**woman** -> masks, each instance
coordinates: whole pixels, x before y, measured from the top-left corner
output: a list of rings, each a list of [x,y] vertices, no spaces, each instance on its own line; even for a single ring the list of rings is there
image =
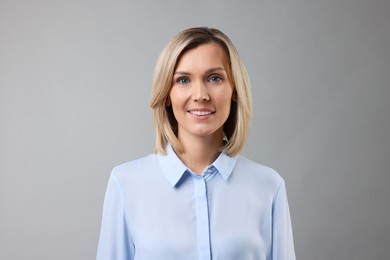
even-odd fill
[[[291,224],[284,181],[274,170],[237,155],[243,147],[252,111],[249,80],[244,65],[229,38],[220,31],[203,27],[184,30],[171,40],[162,53],[155,69],[151,106],[153,110],[156,128],[156,153],[140,159],[114,167],[107,187],[97,259],[104,260],[136,259],[141,260],[202,260],[211,259],[231,260],[264,259],[282,260],[295,259]]]

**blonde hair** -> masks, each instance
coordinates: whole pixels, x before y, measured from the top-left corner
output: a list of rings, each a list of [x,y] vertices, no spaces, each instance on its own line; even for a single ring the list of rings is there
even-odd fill
[[[169,96],[172,84],[173,75],[178,61],[185,52],[200,45],[210,43],[215,43],[222,47],[226,54],[228,59],[230,68],[227,71],[229,80],[234,88],[234,92],[231,107],[230,114],[224,125],[225,144],[221,149],[230,156],[235,156],[242,150],[248,133],[250,120],[252,115],[252,98],[249,78],[244,65],[236,49],[228,37],[223,33],[217,29],[204,27],[197,27],[184,30],[171,39],[171,40],[163,50],[159,58],[154,71],[151,105],[153,113],[156,131],[155,152],[162,154],[166,154],[165,148],[168,142],[178,154],[184,151],[177,137],[177,122],[169,105]]]

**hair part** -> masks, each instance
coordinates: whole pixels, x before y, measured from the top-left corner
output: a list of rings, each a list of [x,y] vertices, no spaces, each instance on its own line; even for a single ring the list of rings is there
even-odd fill
[[[243,147],[248,134],[249,126],[252,115],[252,99],[250,83],[248,75],[244,65],[234,45],[226,35],[217,29],[204,27],[197,27],[184,30],[175,36],[166,46],[161,53],[156,65],[153,77],[153,81],[151,107],[153,110],[154,122],[156,130],[155,151],[161,154],[166,154],[165,148],[168,143],[172,145],[173,149],[178,153],[185,152],[177,137],[178,133],[178,125],[173,113],[169,98],[172,85],[173,76],[178,62],[182,56],[189,50],[193,49],[203,44],[212,43],[216,43],[225,51],[228,61],[227,75],[230,82],[234,89],[230,113],[223,127],[226,141],[221,150],[225,152],[230,156],[235,156],[241,151]]]

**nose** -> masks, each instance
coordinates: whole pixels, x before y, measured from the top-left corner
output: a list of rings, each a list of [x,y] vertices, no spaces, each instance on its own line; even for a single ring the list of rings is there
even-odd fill
[[[200,83],[194,84],[193,89],[193,100],[199,102],[205,102],[209,101],[210,97],[209,99],[208,89],[206,85],[202,82],[198,82]]]

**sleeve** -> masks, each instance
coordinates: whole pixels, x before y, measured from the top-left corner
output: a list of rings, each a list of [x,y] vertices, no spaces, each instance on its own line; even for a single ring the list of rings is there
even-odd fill
[[[294,247],[292,227],[289,209],[286,191],[285,184],[283,180],[282,181],[275,199],[273,209],[272,218],[272,260],[296,260]]]
[[[132,260],[134,257],[134,247],[132,239],[126,225],[124,209],[123,195],[119,184],[113,172],[110,177],[105,196],[103,209],[101,229],[96,260]]]

